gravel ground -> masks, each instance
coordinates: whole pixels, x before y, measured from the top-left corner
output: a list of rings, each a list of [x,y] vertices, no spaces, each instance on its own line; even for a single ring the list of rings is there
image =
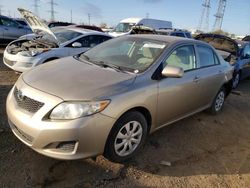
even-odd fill
[[[162,129],[149,136],[146,145],[134,159],[124,164],[113,164],[100,155],[96,160],[89,159],[85,160],[67,161],[60,161],[45,157],[35,152],[20,142],[12,133],[8,126],[5,108],[5,101],[8,93],[15,81],[19,76],[2,64],[2,54],[0,54],[0,187],[240,187],[238,188],[250,187],[250,80],[243,81],[236,92],[231,94],[226,102],[223,113],[217,116],[211,116],[204,112],[195,115]]]

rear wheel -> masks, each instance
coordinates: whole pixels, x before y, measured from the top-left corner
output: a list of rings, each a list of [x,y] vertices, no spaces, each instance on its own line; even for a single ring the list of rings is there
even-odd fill
[[[147,135],[147,122],[145,118],[141,113],[134,111],[125,114],[117,121],[111,131],[106,144],[104,156],[110,160],[116,162],[122,162],[127,160],[134,156],[137,153],[144,143]]]
[[[226,94],[225,89],[226,88],[222,87],[214,99],[213,103],[209,109],[209,111],[210,113],[215,115],[221,112],[223,108],[225,100]]]

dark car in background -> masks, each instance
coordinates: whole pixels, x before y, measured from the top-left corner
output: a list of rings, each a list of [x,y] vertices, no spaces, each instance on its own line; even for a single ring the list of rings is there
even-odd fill
[[[156,30],[157,34],[172,36],[181,37],[188,38],[192,38],[192,36],[190,32],[186,30],[178,29],[159,29],[161,30]]]
[[[49,28],[61,26],[65,26],[74,25],[74,23],[64,22],[51,22],[47,24],[49,25],[48,26]]]
[[[25,35],[31,33],[32,33],[32,31],[31,29],[27,27],[22,25],[13,19],[5,16],[0,15],[0,44],[6,44],[18,38],[23,35]]]
[[[250,43],[250,35],[246,36],[241,40],[244,41],[249,41]]]
[[[218,50],[217,51],[221,54],[223,58],[233,66],[234,66],[233,81],[233,88],[236,88],[241,80],[245,79],[250,76],[250,42],[237,40],[234,40],[226,36],[217,34],[200,34],[195,37],[195,39],[203,41],[208,43]]]
[[[92,30],[102,32],[104,31],[99,27],[92,25],[74,25],[71,27],[75,27],[79,28]]]

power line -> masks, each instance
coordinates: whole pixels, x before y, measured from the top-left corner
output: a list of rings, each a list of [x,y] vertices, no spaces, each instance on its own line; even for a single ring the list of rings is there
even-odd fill
[[[210,4],[210,0],[204,0],[204,3],[202,5],[203,9],[202,7],[202,12],[198,27],[198,30],[202,31],[204,29],[205,32],[206,30],[206,33],[209,29],[209,23],[210,7],[211,9]]]
[[[216,19],[215,18],[215,22],[214,25],[213,30],[221,30],[224,16],[225,11],[226,7],[226,2],[228,1],[224,0],[219,0],[219,4],[218,6],[217,13],[214,15]]]

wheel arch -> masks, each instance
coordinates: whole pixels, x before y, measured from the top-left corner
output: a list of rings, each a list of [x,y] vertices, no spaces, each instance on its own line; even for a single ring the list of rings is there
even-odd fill
[[[141,113],[145,118],[147,122],[147,133],[149,134],[151,129],[152,123],[152,116],[150,112],[146,107],[140,106],[135,106],[137,107],[133,107],[127,110],[121,114],[114,124],[110,130],[109,134],[106,140],[105,147],[106,149],[107,142],[109,138],[110,134],[111,133],[113,128],[114,128],[115,123],[123,116],[128,113],[131,112],[135,111]]]

